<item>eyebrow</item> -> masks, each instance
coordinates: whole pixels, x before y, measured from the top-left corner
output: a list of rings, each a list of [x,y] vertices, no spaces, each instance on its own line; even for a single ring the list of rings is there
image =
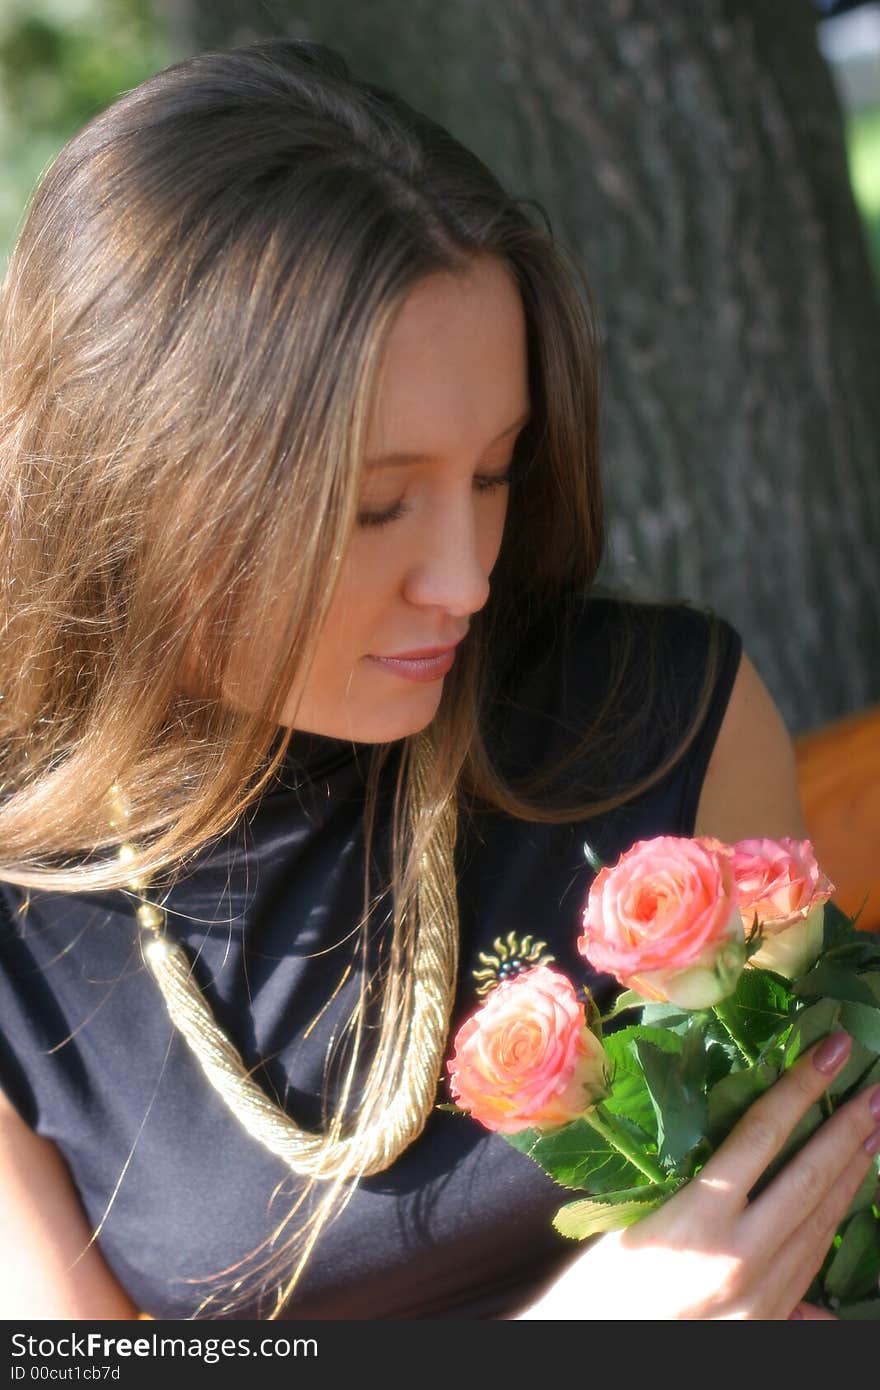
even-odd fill
[[[420,452],[411,453],[399,452],[379,456],[366,460],[366,467],[379,468],[390,466],[397,466],[427,461],[434,457],[428,453]],[[531,406],[527,411],[497,436],[487,447],[490,448],[527,424],[533,416]]]

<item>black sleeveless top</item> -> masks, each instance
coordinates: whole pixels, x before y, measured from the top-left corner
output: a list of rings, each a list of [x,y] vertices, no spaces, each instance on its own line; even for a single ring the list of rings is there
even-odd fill
[[[0,883],[0,1083],[25,1122],[60,1148],[108,1265],[139,1307],[158,1318],[267,1317],[273,1299],[251,1274],[296,1198],[300,1180],[238,1126],[175,1031],[140,954],[131,902],[121,891],[75,895],[33,892],[24,915],[25,890]],[[586,728],[607,690],[627,606],[642,632],[607,728],[640,715],[639,735],[625,745],[597,740],[595,759],[559,786],[568,796],[595,800],[657,766],[691,722],[704,672],[710,619],[722,628],[723,659],[707,715],[685,758],[648,793],[595,820],[549,825],[490,813],[462,816],[456,855],[460,910],[460,983],[449,1037],[479,1002],[472,973],[497,937],[529,933],[543,941],[576,984],[589,983],[601,995],[610,982],[593,977],[574,946],[593,873],[582,851],[585,839],[607,864],[637,840],[664,833],[691,836],[703,778],[737,672],[742,640],[727,621],[687,603],[648,604],[596,595],[587,602],[534,620],[500,664],[489,748],[501,770],[513,778],[554,762]],[[362,910],[363,796],[369,747],[299,731],[276,784],[179,881],[166,901],[169,928],[182,940],[208,1003],[260,1083],[302,1124],[319,1129],[325,1053],[349,1016],[359,989],[354,927]],[[361,1181],[340,1217],[326,1227],[282,1316],[319,1319],[490,1318],[515,1314],[572,1256],[576,1248],[552,1229],[551,1217],[567,1196],[535,1164],[468,1118],[435,1108],[422,1134],[388,1170]],[[237,1274],[205,1280],[239,1262],[252,1296],[229,1312],[221,1299]],[[659,679],[652,702],[646,696],[651,624],[656,624]],[[382,817],[376,831],[377,888],[386,883]],[[289,1234],[314,1207],[311,1201],[293,1219]],[[437,1101],[450,1099],[442,1080]]]

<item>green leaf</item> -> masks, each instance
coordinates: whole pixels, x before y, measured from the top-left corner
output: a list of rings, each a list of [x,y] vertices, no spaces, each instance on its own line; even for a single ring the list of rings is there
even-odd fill
[[[633,1041],[641,1039],[651,1043],[667,1053],[676,1054],[681,1052],[684,1044],[682,1035],[659,1027],[638,1023],[619,1030],[610,1036],[609,1042],[613,1039],[620,1049],[630,1049]]]
[[[683,1084],[689,1089],[704,1094],[707,1068],[707,1039],[709,1015],[705,1013],[695,1013],[691,1027],[683,1036],[680,1059],[677,1065]]]
[[[850,941],[855,933],[853,922],[838,906],[833,900],[829,899],[825,904],[824,911],[823,956],[838,945]]]
[[[677,1191],[681,1184],[671,1181],[662,1183],[653,1183],[645,1181],[641,1186],[606,1192],[596,1199],[601,1205],[617,1205],[631,1201],[650,1202],[656,1200],[659,1205]],[[568,1208],[577,1205],[576,1201],[567,1204]]]
[[[840,1245],[825,1276],[824,1284],[826,1296],[838,1299],[843,1303],[857,1301],[876,1289],[880,1267],[880,1225],[870,1211],[860,1211],[849,1220]]]
[[[790,1034],[785,1046],[784,1063],[787,1069],[811,1044],[834,1031],[837,1026],[842,1006],[839,1001],[824,999],[804,1009],[795,1017]]]
[[[841,1006],[840,1023],[850,1034],[865,1046],[876,1053],[880,1052],[880,1009],[876,1005],[868,1006],[863,1004],[846,1001]]]
[[[796,1002],[788,981],[765,969],[748,968],[741,973],[734,993],[715,1006],[714,1013],[717,1025],[726,1032],[737,1048],[737,1054],[732,1061],[733,1066],[740,1067],[757,1061],[783,1030],[787,1028],[796,1008]]]
[[[543,1136],[533,1129],[502,1136],[507,1142],[536,1161],[562,1186],[584,1190],[599,1194],[645,1184],[644,1175],[583,1120],[576,1120]],[[633,1127],[633,1138],[638,1145],[644,1144],[644,1136]],[[615,1122],[625,1127],[626,1121],[619,1117]]]
[[[657,1120],[659,1157],[662,1162],[678,1164],[699,1145],[704,1138],[707,1126],[705,1095],[685,1075],[685,1053],[674,1059],[664,1050],[643,1038],[636,1038],[633,1043],[644,1073]]]
[[[681,1050],[682,1040],[678,1035],[637,1024],[608,1035],[604,1040],[606,1051],[612,1065],[613,1078],[612,1093],[603,1103],[604,1109],[616,1117],[625,1117],[639,1127],[648,1143],[656,1150],[658,1139],[656,1115],[644,1073],[632,1045],[636,1038],[644,1038],[669,1053]]]
[[[635,992],[627,990],[618,995],[609,1011],[602,1015],[602,1022],[606,1023],[623,1012],[632,1008],[644,1006],[646,1001],[643,996],[639,995]]]
[[[876,1083],[880,1082],[880,1058],[876,1058],[870,1068],[860,1076],[857,1086],[853,1087],[853,1093],[863,1090]]]
[[[597,1201],[589,1198],[574,1201],[563,1206],[554,1216],[552,1224],[562,1235],[574,1239],[582,1240],[609,1231],[623,1229],[662,1205],[667,1194],[658,1189],[662,1195],[646,1200]]]
[[[841,966],[822,961],[794,986],[794,993],[800,997],[816,996],[860,1003],[869,1007],[876,1007],[878,1002],[869,986],[854,972]]]
[[[592,848],[588,841],[584,841],[582,849],[585,857],[596,874],[600,872],[603,867],[606,867],[601,859]]]
[[[742,1067],[741,1053],[727,1032],[718,1021],[714,1014],[710,1014],[706,1026],[707,1053],[708,1059],[707,1078],[709,1087],[733,1070]]]
[[[772,972],[758,968],[749,968],[740,975],[732,1000],[740,1020],[739,1029],[755,1053],[759,1052],[793,1012],[792,992],[788,983]]]
[[[642,1016],[642,1021],[645,1025],[662,1029],[667,1032],[678,1033],[684,1032],[690,1025],[693,1013],[676,1005],[650,1002],[645,1004]]]
[[[855,915],[848,919],[853,929],[855,930],[859,919],[867,903],[870,893],[870,889],[865,895],[859,908]],[[846,914],[841,915],[846,916]]]
[[[876,1079],[880,1081],[880,1061],[872,1050],[866,1048],[854,1037],[850,1055],[842,1071],[833,1077],[826,1089],[829,1096],[838,1104],[845,1098],[850,1091],[854,1094],[871,1082],[873,1072],[877,1072]]]
[[[824,950],[822,960],[832,964],[842,964],[860,973],[880,968],[880,940],[875,932],[853,930],[847,935],[842,933],[833,945]]]
[[[880,1320],[880,1297],[870,1300],[847,1305],[842,1305],[834,1310],[837,1318],[844,1320]]]
[[[746,960],[748,960],[760,950],[763,944],[764,938],[757,912],[755,912],[752,923],[746,933]]]
[[[860,978],[865,985],[869,988],[878,1004],[880,1004],[880,971],[869,971],[861,974]]]
[[[759,1062],[755,1066],[732,1073],[713,1086],[708,1094],[707,1113],[707,1133],[714,1146],[720,1143],[754,1100],[762,1094],[778,1079],[779,1070],[769,1064]]]

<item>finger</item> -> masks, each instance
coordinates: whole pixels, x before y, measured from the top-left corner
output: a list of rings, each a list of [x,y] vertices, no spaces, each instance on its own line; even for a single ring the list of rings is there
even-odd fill
[[[774,1296],[772,1317],[786,1318],[790,1309],[802,1298],[820,1269],[838,1228],[873,1161],[873,1157],[862,1150],[833,1185],[823,1200],[805,1216],[798,1228],[779,1249],[768,1267]]]
[[[834,1075],[841,1070],[851,1052],[852,1040],[848,1034],[837,1032],[810,1048],[768,1091],[752,1104],[693,1181],[710,1194],[714,1205],[725,1191],[737,1206],[744,1206],[750,1190],[780,1149],[800,1119],[819,1098]]]
[[[872,1144],[872,1139],[880,1124],[880,1086],[876,1086],[849,1101],[834,1113],[785,1165],[759,1196],[752,1201],[742,1217],[741,1230],[747,1240],[765,1241],[767,1230],[777,1231],[780,1242],[798,1229],[807,1215],[817,1209],[842,1175],[855,1163],[865,1177],[880,1143]]]
[[[822,1320],[837,1320],[836,1315],[829,1311],[812,1304],[800,1302],[796,1307],[789,1315],[789,1319]]]

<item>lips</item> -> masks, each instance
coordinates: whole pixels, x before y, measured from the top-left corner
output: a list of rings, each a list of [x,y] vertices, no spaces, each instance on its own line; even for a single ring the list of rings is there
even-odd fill
[[[427,646],[392,655],[371,655],[366,659],[371,663],[398,678],[417,683],[429,683],[441,680],[451,671],[456,658],[456,649],[466,634],[465,632],[452,644]]]
[[[384,654],[382,659],[399,660],[415,660],[432,658],[447,654],[460,644],[465,634],[452,643],[440,646],[425,647],[404,652],[389,654]]]
[[[385,659],[398,660],[411,660],[428,659],[447,654],[448,651],[454,650],[454,643],[452,646],[423,648],[403,653],[388,654]]]

